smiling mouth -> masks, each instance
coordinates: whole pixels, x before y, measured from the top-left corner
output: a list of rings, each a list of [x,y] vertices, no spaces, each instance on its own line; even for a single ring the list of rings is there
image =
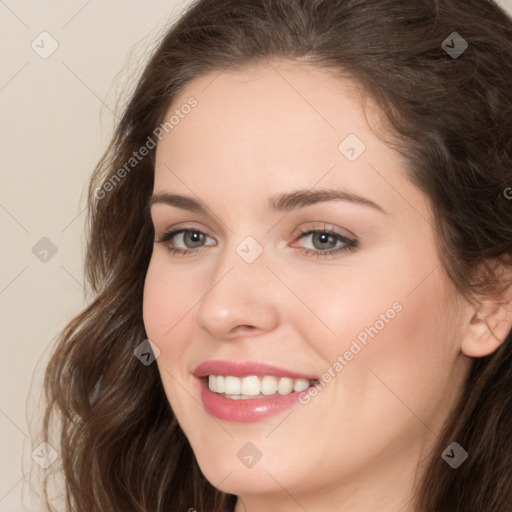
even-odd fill
[[[228,375],[207,375],[206,380],[208,387],[211,391],[224,397],[235,400],[244,400],[275,396],[283,396],[304,391],[318,383],[318,380],[309,380],[302,378],[278,377],[270,375],[259,376],[255,375],[240,378]]]

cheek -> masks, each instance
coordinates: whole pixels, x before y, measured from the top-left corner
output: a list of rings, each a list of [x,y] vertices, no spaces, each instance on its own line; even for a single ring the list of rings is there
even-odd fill
[[[143,319],[147,337],[161,350],[156,362],[169,403],[177,415],[181,412],[189,408],[189,394],[183,393],[184,377],[182,365],[183,355],[187,345],[186,331],[188,327],[187,321],[196,300],[192,292],[195,288],[193,282],[186,286],[178,272],[169,270],[169,266],[159,254],[151,260],[145,280],[143,300]]]
[[[166,288],[163,280],[159,274],[158,270],[152,260],[150,263],[145,280],[143,298],[143,319],[146,331],[150,339],[159,339],[169,326],[167,315],[168,308],[168,294],[165,292]]]
[[[372,262],[358,261],[356,268],[352,267],[340,278],[325,279],[319,283],[315,283],[303,291],[311,302],[312,307],[331,329],[331,342],[327,344],[331,358],[348,349],[358,353],[358,359],[375,358],[378,363],[388,355],[402,359],[418,357],[422,354],[438,363],[447,354],[446,347],[442,340],[450,326],[448,321],[451,304],[446,295],[449,284],[441,271],[434,252],[424,251],[420,255],[414,248],[405,246],[399,251],[395,246],[379,252],[378,257],[372,257]]]
[[[294,269],[282,271],[284,279],[302,300],[303,305],[290,296],[291,301],[295,306],[295,319],[310,326],[310,330],[316,329],[318,335],[325,337],[329,346],[341,343],[337,348],[343,349],[345,344],[359,335],[364,344],[365,330],[370,329],[376,324],[379,331],[393,321],[402,305],[409,301],[409,292],[437,265],[432,255],[416,254],[417,250],[403,243],[395,243],[364,250],[341,260],[339,265],[311,270],[307,268],[301,274]],[[292,308],[286,307],[292,316],[294,313]]]
[[[177,328],[185,325],[187,314],[194,305],[194,292],[197,288],[197,283],[191,282],[189,278],[181,277],[179,272],[172,272],[165,263],[159,254],[151,260],[145,280],[143,300],[143,319],[148,337],[158,345],[163,350]]]
[[[303,333],[303,338],[309,341],[326,362],[333,363],[339,355],[351,350],[358,353],[359,357],[370,347],[370,340],[380,338],[403,313],[404,295],[401,291],[400,280],[395,274],[382,272],[375,264],[371,272],[366,269],[352,266],[322,273],[310,273],[307,279],[299,279],[291,275],[285,277],[297,296],[302,299],[301,303],[294,297],[289,297],[288,305],[283,304],[284,310],[288,315],[288,321]]]
[[[436,271],[421,287],[413,292],[398,292],[388,294],[388,302],[375,301],[365,304],[373,314],[358,315],[357,308],[352,308],[353,316],[358,318],[357,332],[343,340],[344,360],[349,360],[341,372],[343,388],[338,390],[347,400],[349,395],[364,408],[370,404],[373,412],[367,410],[368,415],[380,411],[380,416],[407,421],[412,411],[420,418],[429,418],[435,413],[450,381],[450,373],[456,357],[456,326],[449,323],[451,303],[441,293],[445,284]]]
[[[425,401],[426,407],[430,407],[428,396],[435,402],[449,378],[449,373],[456,356],[457,338],[456,326],[450,321],[453,304],[445,292],[449,287],[446,277],[436,265],[434,258],[424,261],[419,257],[406,259],[396,256],[394,270],[388,267],[386,258],[381,258],[382,265],[360,272],[352,268],[346,274],[346,279],[317,279],[296,287],[297,295],[307,298],[307,305],[317,318],[302,308],[300,316],[290,310],[290,315],[294,315],[296,327],[301,324],[304,338],[315,344],[315,349],[325,362],[324,379],[337,382],[338,392],[348,391],[362,402],[371,395],[391,394],[391,389],[415,402]],[[344,374],[341,380],[332,377]]]

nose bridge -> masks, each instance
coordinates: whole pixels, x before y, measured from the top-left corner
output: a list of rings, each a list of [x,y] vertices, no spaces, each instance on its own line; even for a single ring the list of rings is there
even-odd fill
[[[261,244],[252,237],[247,237],[235,246],[226,246],[219,258],[212,273],[210,284],[199,305],[198,312],[198,321],[201,326],[217,338],[229,337],[241,326],[247,326],[265,331],[275,328],[278,321],[278,314],[275,294],[270,292],[273,275],[266,266],[267,260],[265,252]]]

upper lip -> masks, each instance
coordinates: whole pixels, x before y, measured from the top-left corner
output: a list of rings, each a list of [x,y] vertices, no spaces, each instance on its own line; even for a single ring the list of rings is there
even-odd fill
[[[239,377],[254,376],[261,376],[268,375],[278,377],[287,377],[295,379],[317,380],[317,377],[268,364],[256,362],[236,362],[224,360],[210,360],[200,364],[195,368],[193,373],[197,377],[205,377],[209,375],[218,375]]]

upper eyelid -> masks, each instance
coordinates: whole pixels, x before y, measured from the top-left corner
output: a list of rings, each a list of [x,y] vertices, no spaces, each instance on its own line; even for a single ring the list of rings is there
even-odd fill
[[[200,232],[206,235],[210,236],[207,231],[211,231],[202,227],[199,227],[193,223],[183,223],[185,224],[178,223],[174,226],[165,227],[161,229],[157,229],[157,222],[153,221],[153,226],[155,233],[160,232],[163,234],[166,234],[170,232],[174,232],[187,231],[187,230]]]
[[[330,227],[324,223],[324,226],[319,227],[301,228],[299,230],[294,236],[302,236],[309,233],[314,232],[324,232],[332,234],[337,234],[346,238],[358,238],[349,231],[345,229],[339,228],[334,228]],[[186,225],[184,226],[180,226],[162,229],[162,235],[165,235],[171,233],[175,235],[184,231],[194,231],[199,232],[211,238],[214,238],[208,234],[207,230],[193,226]],[[341,229],[349,234],[347,234],[338,231],[340,229]],[[157,230],[155,229],[155,235]]]
[[[214,239],[215,238],[208,234],[205,230],[197,228],[191,227],[179,227],[175,228],[171,228],[163,230],[159,238],[165,237],[171,235],[173,237],[185,232],[198,232],[202,234],[208,238]],[[156,236],[156,231],[155,234]]]
[[[322,226],[318,227],[302,228],[299,229],[299,234],[303,234],[316,231],[321,232],[325,232],[334,234],[338,234],[347,238],[351,238],[356,239],[357,237],[356,235],[347,229],[332,225],[324,222]]]
[[[354,246],[359,244],[359,239],[354,236],[348,236],[336,230],[333,230],[326,228],[322,229],[309,229],[302,231],[296,236],[296,240],[300,240],[306,236],[310,236],[316,232],[323,233],[336,237],[339,241],[348,245]]]
[[[331,230],[336,232],[339,230],[347,234],[344,236],[357,238],[357,236],[349,230],[347,228],[343,228],[334,224],[328,223],[324,221],[317,221],[313,220],[306,223],[315,223],[322,224],[322,226],[318,226],[307,228],[299,228],[301,234],[308,231],[323,231],[321,230],[331,231]],[[194,222],[185,222],[182,226],[181,223],[177,223],[177,227],[167,227],[160,230],[165,233],[170,231],[190,229],[195,230],[208,234],[205,229],[201,227],[197,227]],[[155,233],[157,230],[157,226],[158,222],[152,217],[151,218],[152,222]],[[211,229],[207,228],[208,232]],[[307,222],[302,222],[303,224]]]
[[[190,221],[192,225],[196,223],[201,224],[205,222],[209,224],[213,230],[218,231],[223,234],[228,231],[232,232],[231,228],[218,216],[214,214],[211,215],[206,212],[199,211],[197,212],[191,212],[200,220],[196,221]],[[172,210],[176,207],[172,205],[165,205],[165,203],[157,202],[148,206],[147,209],[150,221],[155,231],[157,230],[157,225],[161,223],[163,224],[163,220],[166,216],[162,213],[166,210]],[[160,213],[155,213],[159,210],[159,206],[164,206]],[[165,228],[161,231],[168,232],[170,228]],[[186,213],[187,209],[181,209],[181,213]],[[199,231],[204,231],[204,228],[198,228]],[[162,216],[162,220],[159,219],[160,215]],[[185,226],[187,226],[187,221],[185,221]],[[181,224],[180,222],[176,222],[176,224]],[[181,208],[177,208],[178,212]]]

